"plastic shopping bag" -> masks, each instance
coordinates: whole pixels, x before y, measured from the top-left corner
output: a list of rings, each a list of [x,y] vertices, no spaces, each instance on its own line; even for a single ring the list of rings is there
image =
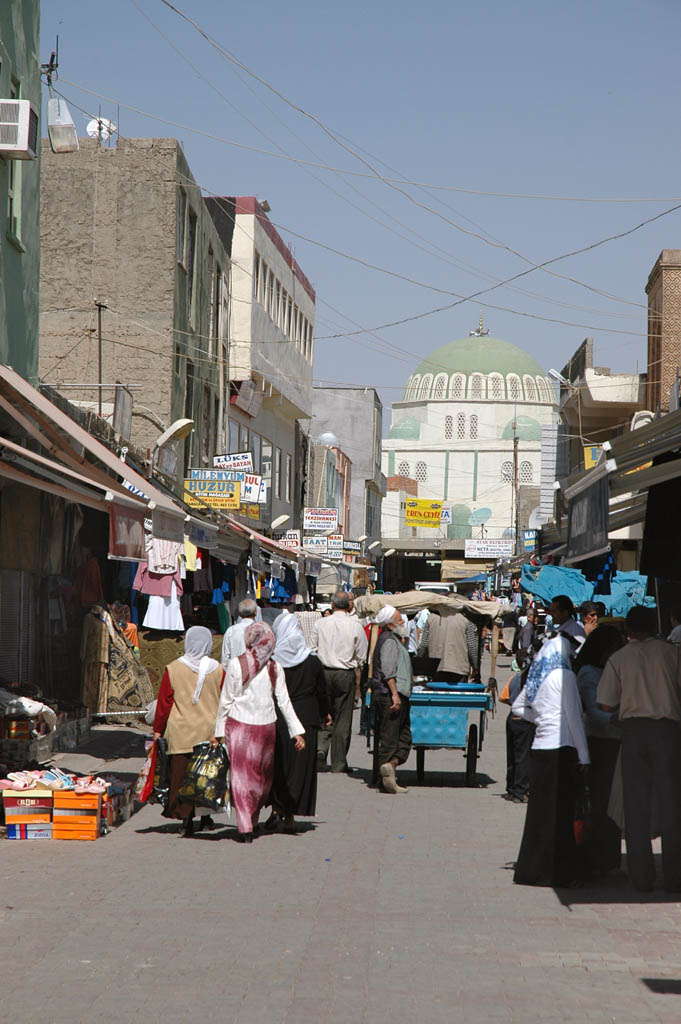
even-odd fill
[[[228,779],[229,761],[226,749],[221,745],[214,749],[207,741],[194,746],[193,753],[178,792],[178,799],[202,807],[207,807],[216,812],[223,810],[228,796]]]
[[[137,799],[142,802],[146,802],[151,794],[153,786],[157,747],[153,741],[147,753],[146,760],[135,785],[134,794]]]

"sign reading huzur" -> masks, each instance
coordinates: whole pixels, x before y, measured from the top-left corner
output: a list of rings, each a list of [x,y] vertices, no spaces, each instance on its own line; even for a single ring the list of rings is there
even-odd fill
[[[193,479],[192,478],[184,480],[184,499],[189,506],[197,508],[207,506],[211,508],[227,510],[238,510],[241,502],[241,483],[232,481]]]

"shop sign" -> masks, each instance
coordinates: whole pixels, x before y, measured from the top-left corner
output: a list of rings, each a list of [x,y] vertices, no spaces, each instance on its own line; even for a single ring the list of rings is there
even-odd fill
[[[452,521],[452,517],[451,506],[447,505],[443,505],[442,510],[440,521],[440,526],[446,526],[451,525]]]
[[[109,524],[109,559],[132,561],[142,561],[146,559],[146,552],[144,522],[144,513],[142,509],[138,510],[114,502],[110,505]]]
[[[248,518],[255,521],[259,521],[260,517],[260,510],[258,504],[249,504],[247,507],[248,514]]]
[[[405,525],[415,527],[425,527],[438,529],[440,525],[443,504],[442,501],[432,501],[428,499],[407,499],[405,503]]]
[[[148,501],[149,499],[148,495],[134,485],[129,481],[124,479],[122,482],[122,486],[132,493]]]
[[[300,548],[300,530],[290,530],[285,532],[275,533],[273,537],[282,547],[293,550]]]
[[[326,554],[328,549],[327,538],[313,535],[303,535],[303,548],[308,551],[317,555]]]
[[[204,505],[214,509],[238,510],[241,502],[241,483],[232,481],[212,480],[206,480],[187,478],[184,482],[185,487],[184,499],[190,507],[200,507]]]
[[[586,470],[593,468],[598,462],[602,452],[602,445],[590,445],[588,446],[584,446],[583,452],[584,456],[584,466]]]
[[[344,539],[343,544],[343,552],[346,554],[362,554],[362,543],[358,541],[355,541]]]
[[[217,531],[206,526],[200,525],[195,520],[190,520],[185,529],[185,534],[188,540],[197,547],[207,549],[211,549],[217,546]]]
[[[465,540],[464,554],[466,558],[471,558],[492,560],[511,557],[514,552],[514,540],[510,538],[506,539],[469,539]]]
[[[260,502],[262,493],[262,502],[265,501],[262,476],[243,471],[223,470],[189,469],[189,479],[208,480],[223,480],[241,483],[241,501],[252,502]]]
[[[523,530],[522,536],[523,544],[523,550],[527,552],[534,552],[537,546],[538,532],[537,530]]]
[[[338,508],[325,507],[319,508],[305,507],[303,529],[306,530],[325,530],[336,531],[338,527]]]
[[[343,553],[343,534],[330,534],[327,539],[327,549],[330,556],[341,558]]]
[[[568,501],[567,553],[566,557],[568,561],[576,561],[601,554],[609,548],[608,531],[609,491],[608,477],[605,475]]]
[[[249,473],[253,472],[252,454],[248,452],[236,453],[218,455],[214,457],[214,467],[229,470],[241,470]]]

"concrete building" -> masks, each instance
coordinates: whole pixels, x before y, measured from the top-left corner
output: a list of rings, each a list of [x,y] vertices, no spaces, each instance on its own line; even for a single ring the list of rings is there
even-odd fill
[[[7,364],[36,384],[38,371],[38,302],[40,263],[40,155],[33,159],[0,159],[0,363]],[[0,6],[0,99],[23,99],[31,102],[36,112],[41,112],[41,96],[39,41],[40,0],[6,0]],[[40,134],[36,131],[36,149]]]
[[[594,366],[594,338],[586,338],[560,372],[566,382],[560,384],[560,412],[562,423],[559,431],[558,476],[567,476],[585,467],[585,456],[588,468],[602,443],[627,431],[635,414],[644,411],[646,399],[646,375],[636,373],[612,373],[608,367]]]
[[[661,252],[650,273],[645,289],[648,297],[648,350],[647,407],[654,412],[669,411],[670,392],[681,371],[681,250],[668,249]]]
[[[150,448],[161,431],[177,418],[188,417],[196,421],[193,433],[179,445],[176,478],[179,482],[186,467],[212,465],[212,456],[225,448],[229,388],[228,379],[229,260],[179,143],[173,139],[120,140],[114,148],[101,147],[96,139],[80,139],[80,152],[56,156],[43,144],[41,207],[42,243],[40,339],[40,375],[44,381],[62,390],[72,402],[95,407],[98,399],[99,372],[96,301],[104,302],[101,382],[109,386],[117,382],[135,386],[131,441],[139,447]],[[104,415],[111,416],[113,391],[104,391]]]
[[[252,451],[255,472],[263,474],[268,502],[258,510],[261,528],[282,515],[290,516],[285,529],[301,527],[306,456],[306,441],[299,421],[310,417],[311,407],[315,290],[269,219],[262,204],[253,197],[223,197],[205,199],[231,263],[231,282],[229,371],[231,402],[227,452]]]
[[[338,533],[342,533],[345,537],[349,537],[349,527],[351,516],[351,500],[352,460],[338,447],[312,442],[309,449],[308,496],[308,504],[313,507],[338,508]]]
[[[354,541],[365,534],[367,546],[381,537],[381,510],[386,491],[385,478],[381,469],[382,423],[383,404],[374,388],[321,387],[312,389],[312,418],[310,422],[310,435],[313,439],[327,432],[335,435],[343,452],[352,460],[352,479],[350,499],[350,513],[346,536]]]

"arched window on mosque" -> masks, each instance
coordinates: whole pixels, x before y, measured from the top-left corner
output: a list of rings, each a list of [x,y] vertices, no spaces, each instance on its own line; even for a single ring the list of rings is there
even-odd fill
[[[416,464],[416,481],[423,483],[427,482],[427,465],[425,461],[418,461]]]
[[[419,374],[415,374],[411,379],[411,384],[408,393],[408,400],[415,400],[418,393],[418,389],[421,378]]]
[[[537,376],[536,381],[538,400],[543,403],[543,402],[547,402],[551,401],[550,396],[547,392],[546,385],[544,380],[541,376]]]
[[[450,399],[461,399],[464,397],[465,381],[465,377],[462,373],[457,373],[452,376],[450,382]]]
[[[513,482],[513,463],[510,461],[503,461],[501,468],[501,482],[505,484],[509,484]]]
[[[453,438],[453,417],[450,415],[446,415],[444,423],[444,436],[447,441]]]
[[[469,387],[469,397],[474,400],[481,400],[483,397],[483,378],[481,374],[476,373],[471,376]]]
[[[471,414],[469,422],[469,430],[471,439],[478,439],[478,416],[475,414]]]
[[[509,399],[513,401],[518,401],[522,400],[522,392],[520,379],[517,374],[512,373],[507,376],[507,391]]]
[[[457,417],[457,439],[464,439],[466,435],[466,418],[464,413],[459,413]]]
[[[446,388],[448,379],[446,374],[439,374],[435,379],[433,390],[433,399],[441,399],[445,397]]]
[[[432,374],[427,374],[422,378],[418,396],[419,400],[423,400],[430,397],[430,391],[432,383]]]
[[[525,397],[528,402],[537,402],[537,393],[535,381],[530,375],[524,375],[523,382],[524,383]]]
[[[531,462],[527,461],[520,462],[519,471],[519,483],[523,484],[532,483],[533,481],[533,468]]]
[[[410,466],[409,462],[405,461],[400,461],[398,465],[398,475],[408,477],[410,477]]]
[[[493,373],[489,375],[488,392],[488,396],[495,400],[503,400],[505,396],[504,383],[502,375],[498,373]]]

